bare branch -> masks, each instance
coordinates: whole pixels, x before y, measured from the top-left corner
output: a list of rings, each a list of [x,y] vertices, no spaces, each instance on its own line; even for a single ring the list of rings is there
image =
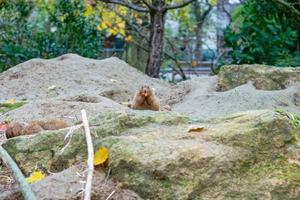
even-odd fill
[[[88,170],[86,183],[85,190],[84,200],[90,200],[91,198],[92,181],[94,169],[94,163],[93,165],[94,159],[94,151],[93,147],[92,138],[90,132],[90,130],[86,113],[85,109],[81,110],[82,116],[82,121],[84,126],[85,132],[86,140],[88,151]]]
[[[20,188],[25,200],[34,200],[36,199],[33,192],[27,182],[20,169],[15,162],[10,156],[4,148],[0,145],[0,159],[2,158],[3,160],[11,170],[13,173],[15,178],[19,184],[20,186]]]
[[[130,3],[125,0],[97,0],[101,2],[114,4],[121,5],[136,11],[141,12],[149,12],[149,9],[147,8],[142,7],[135,5],[137,4]]]
[[[181,8],[189,4],[194,1],[196,0],[186,0],[182,2],[177,4],[169,5],[164,9],[167,10]]]
[[[157,10],[158,9],[146,0],[142,0],[142,1],[148,8],[153,10]]]

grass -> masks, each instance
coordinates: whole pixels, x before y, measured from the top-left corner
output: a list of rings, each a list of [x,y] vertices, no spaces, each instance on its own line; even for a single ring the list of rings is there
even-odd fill
[[[8,112],[12,110],[16,109],[24,105],[25,104],[27,103],[25,102],[17,102],[12,104],[10,103],[0,103],[0,114],[3,113]]]

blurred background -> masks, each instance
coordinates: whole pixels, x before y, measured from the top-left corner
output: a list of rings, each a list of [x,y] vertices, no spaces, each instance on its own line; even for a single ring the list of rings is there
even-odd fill
[[[300,66],[300,0],[194,0],[187,1],[179,0],[42,0],[0,0],[0,73],[20,63],[33,58],[52,58],[67,53],[75,53],[85,57],[97,59],[102,59],[113,56],[119,57],[134,67],[144,72],[147,66],[159,65],[159,78],[173,82],[188,79],[194,76],[201,76],[218,73],[220,67],[226,64],[248,64],[257,63],[285,67],[290,66],[295,67]],[[162,28],[153,19],[153,11],[160,5],[169,5],[168,9],[161,16]],[[153,64],[150,59],[156,59],[155,54],[160,55],[158,64]],[[163,37],[163,41],[155,40],[154,33],[159,34]],[[153,45],[155,41],[161,43],[161,47],[157,48]],[[156,77],[148,71],[148,75]]]

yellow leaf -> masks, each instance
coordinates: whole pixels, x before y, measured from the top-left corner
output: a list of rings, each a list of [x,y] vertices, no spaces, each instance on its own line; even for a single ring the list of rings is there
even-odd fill
[[[45,177],[45,175],[40,171],[37,171],[33,172],[27,179],[26,177],[26,181],[29,183],[31,183],[44,179]]]
[[[104,29],[108,28],[108,27],[105,22],[102,22],[100,25],[101,29]]]
[[[107,148],[103,147],[100,147],[96,152],[94,156],[94,164],[95,166],[98,165],[102,164],[107,160],[109,156],[109,152],[108,152]]]
[[[16,102],[16,100],[14,99],[9,99],[4,103],[9,104],[15,104]]]
[[[218,0],[210,0],[208,1],[211,6],[216,6],[218,2]]]
[[[126,42],[131,42],[132,40],[132,36],[130,35],[128,35],[125,39]]]
[[[109,33],[111,33],[113,35],[117,35],[119,33],[117,31],[113,29],[109,29]]]
[[[121,29],[120,31],[119,29],[119,33],[123,36],[125,36],[125,30]]]
[[[65,16],[61,16],[60,19],[61,22],[64,22],[65,18]]]
[[[87,5],[84,15],[85,16],[91,16],[93,12],[93,8],[92,5]]]
[[[204,130],[204,126],[198,125],[192,125],[188,127],[187,132],[200,132]]]
[[[117,27],[121,29],[124,29],[125,27],[125,23],[126,22],[122,21],[118,23],[117,22]]]
[[[192,61],[191,64],[192,67],[196,67],[198,64],[198,62],[196,61]]]

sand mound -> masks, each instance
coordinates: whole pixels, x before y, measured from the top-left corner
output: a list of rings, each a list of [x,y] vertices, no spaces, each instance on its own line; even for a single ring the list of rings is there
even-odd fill
[[[6,115],[0,116],[0,120],[4,118],[9,117],[15,120],[24,120],[71,117],[67,120],[73,122],[76,117],[80,114],[80,109],[85,108],[92,115],[105,111],[124,110],[128,108],[122,102],[128,102],[133,96],[136,90],[142,85],[147,84],[154,88],[163,105],[168,104],[172,105],[174,111],[184,113],[197,118],[204,119],[221,116],[243,111],[261,109],[281,109],[295,113],[300,113],[300,89],[297,83],[282,90],[275,90],[271,91],[263,90],[258,90],[250,83],[242,85],[245,82],[241,82],[239,87],[223,92],[216,92],[219,76],[209,77],[201,77],[188,81],[181,82],[175,86],[161,80],[151,78],[130,66],[123,61],[117,58],[110,58],[102,60],[97,60],[84,58],[74,54],[67,54],[50,60],[34,59],[18,65],[0,75],[0,102],[11,98],[20,99],[26,99],[29,103],[17,110],[6,113]],[[233,66],[231,75],[227,71],[228,77],[235,77],[235,69]],[[280,69],[277,69],[275,74],[280,75]]]
[[[173,106],[173,110],[179,112],[184,113],[203,120],[216,117],[223,116],[243,111],[254,110],[261,110],[266,109],[275,110],[279,109],[294,113],[300,113],[300,97],[299,93],[300,89],[300,84],[295,84],[283,90],[275,90],[271,91],[265,90],[257,90],[253,85],[251,81],[245,84],[224,92],[216,92],[216,88],[218,77],[203,77],[194,79],[190,82],[192,89],[190,93],[184,97],[183,101]]]
[[[118,102],[128,101],[132,96],[136,90],[142,84],[147,84],[156,89],[157,93],[165,100],[169,94],[170,84],[149,77],[130,66],[123,61],[117,58],[110,58],[102,60],[97,60],[84,58],[74,54],[67,54],[50,60],[37,59],[33,59],[18,65],[5,72],[0,75],[0,83],[1,87],[0,96],[0,100],[4,100],[10,98],[32,100],[48,98],[62,100],[68,98],[73,98],[78,95],[92,96],[93,97],[104,96],[109,98]]]

